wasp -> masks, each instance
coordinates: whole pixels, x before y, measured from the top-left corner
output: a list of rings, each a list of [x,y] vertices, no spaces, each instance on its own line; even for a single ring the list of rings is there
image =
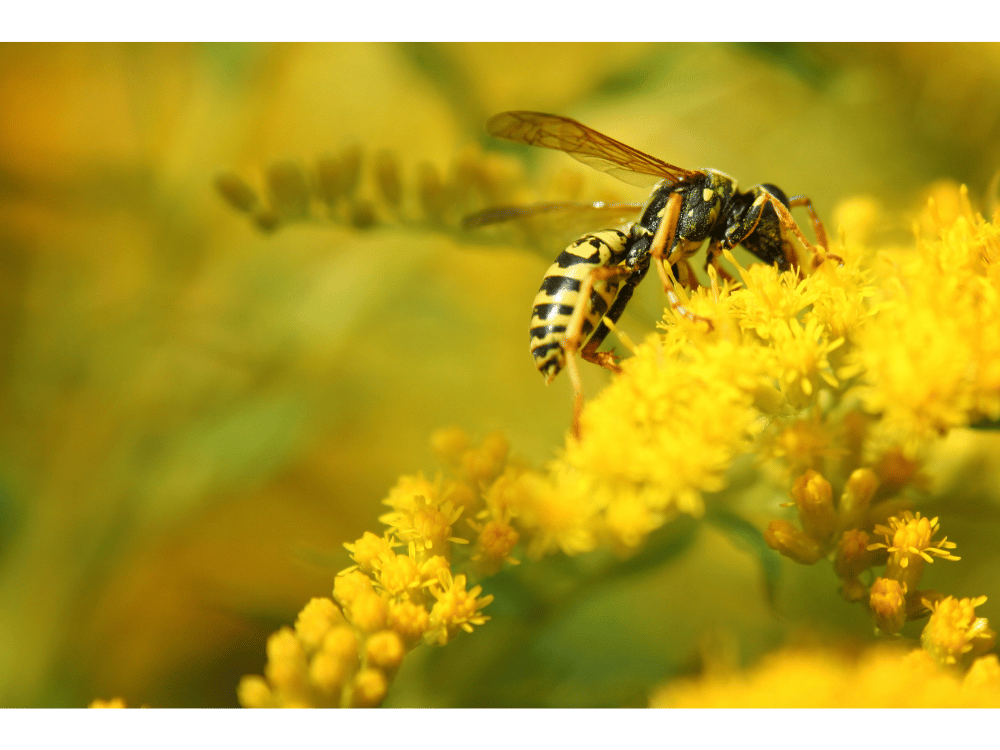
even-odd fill
[[[619,229],[607,229],[582,236],[564,250],[546,272],[533,306],[530,327],[530,350],[537,368],[549,383],[564,367],[568,370],[574,390],[573,434],[579,439],[583,394],[574,354],[614,372],[621,372],[613,353],[597,351],[622,314],[653,260],[670,305],[689,320],[704,322],[711,330],[712,322],[685,309],[665,268],[683,285],[693,289],[698,283],[688,260],[708,240],[705,268],[713,267],[720,278],[732,279],[721,263],[722,252],[740,245],[759,259],[787,271],[798,264],[789,234],[813,253],[814,268],[830,257],[826,232],[809,198],[801,194],[790,198],[774,184],[758,184],[742,192],[733,177],[714,169],[687,170],[667,163],[566,117],[530,111],[510,111],[493,116],[486,124],[487,133],[513,142],[563,151],[587,165],[637,186],[655,185],[635,221]],[[466,218],[466,226],[475,226],[540,211],[550,211],[581,204],[542,204],[520,208],[496,209]],[[790,212],[794,207],[804,207],[810,216],[818,246],[807,241]]]

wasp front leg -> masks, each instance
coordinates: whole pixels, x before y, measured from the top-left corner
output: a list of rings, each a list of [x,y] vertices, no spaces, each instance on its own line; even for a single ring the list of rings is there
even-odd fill
[[[653,237],[649,252],[654,261],[663,286],[664,291],[672,308],[693,322],[701,321],[707,323],[710,331],[714,328],[710,319],[697,315],[686,308],[682,303],[666,270],[666,263],[686,262],[686,259],[673,259],[666,251],[673,251],[683,197],[681,193],[676,192],[671,194],[664,207],[661,220]],[[689,279],[695,279],[693,272],[687,274]]]
[[[808,197],[802,195],[789,199],[789,206],[785,207],[777,198],[765,193],[778,215],[783,230],[792,232],[807,250],[813,254],[812,265],[813,269],[817,268],[828,259],[833,259],[843,266],[843,259],[829,252],[826,232]],[[804,206],[809,213],[819,246],[808,243],[791,214],[790,208]]]
[[[708,271],[709,267],[714,267],[718,279],[735,284],[736,280],[721,263],[721,258],[722,240],[713,240],[710,243],[706,253],[705,270]]]
[[[843,259],[827,251],[828,240],[825,230],[809,199],[805,196],[797,196],[793,199],[789,199],[788,207],[774,195],[764,189],[754,202],[748,214],[756,214],[753,231],[762,216],[764,204],[769,203],[774,210],[779,220],[782,232],[791,232],[804,248],[812,254],[812,268],[815,269],[828,259],[834,259],[843,265]],[[805,237],[791,213],[790,207],[805,206],[810,215],[819,246],[809,242]],[[788,266],[796,265],[793,251],[791,247],[785,245],[784,252]]]
[[[827,251],[829,250],[829,246],[826,232],[823,224],[815,210],[810,199],[804,195],[800,195],[789,198],[789,209],[797,207],[805,207],[810,216],[817,242],[820,247]]]

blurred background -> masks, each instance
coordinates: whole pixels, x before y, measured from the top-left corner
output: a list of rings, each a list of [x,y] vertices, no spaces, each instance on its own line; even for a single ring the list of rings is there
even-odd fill
[[[852,195],[873,195],[896,218],[936,180],[964,182],[978,205],[994,200],[1000,159],[1000,45],[603,44],[56,45],[0,45],[0,637],[0,706],[83,706],[96,697],[123,696],[131,706],[234,706],[239,675],[262,671],[266,635],[287,623],[311,596],[329,595],[334,573],[349,563],[341,544],[378,527],[379,503],[400,474],[436,470],[427,442],[433,428],[456,423],[477,437],[501,428],[519,456],[538,465],[554,455],[569,424],[571,396],[565,377],[545,388],[528,355],[527,321],[540,278],[561,247],[555,242],[546,256],[512,243],[469,241],[449,226],[396,221],[385,211],[370,222],[296,221],[267,233],[224,201],[212,183],[222,171],[238,175],[258,191],[270,164],[301,163],[357,145],[362,151],[360,195],[374,194],[370,155],[387,152],[398,162],[402,193],[411,201],[422,164],[446,174],[460,154],[495,151],[516,177],[505,194],[533,200],[612,197],[642,201],[643,193],[553,152],[488,141],[482,122],[503,109],[529,109],[564,114],[679,166],[721,168],[746,186],[765,181],[811,197],[834,237],[833,206]],[[442,650],[423,649],[408,660],[389,700],[395,705],[640,705],[650,685],[690,667],[702,639],[721,623],[739,633],[744,656],[774,645],[804,621],[867,638],[871,628],[865,613],[838,600],[829,570],[802,569],[788,586],[800,592],[822,579],[799,620],[767,607],[752,564],[720,536],[702,535],[685,560],[630,584],[577,601],[535,641],[516,675],[490,671],[505,642],[481,631]],[[625,324],[634,339],[651,330],[663,301],[652,283]],[[549,681],[530,690],[510,687],[548,658]],[[886,242],[910,237],[909,218],[880,224]],[[598,368],[584,367],[585,389],[593,395],[606,379]],[[702,602],[694,586],[705,579],[709,560],[715,596]],[[493,693],[472,692],[485,675],[495,676]],[[662,630],[683,606],[685,619],[672,624],[666,649]],[[450,675],[461,658],[464,682],[429,675]],[[655,659],[642,646],[660,643]]]

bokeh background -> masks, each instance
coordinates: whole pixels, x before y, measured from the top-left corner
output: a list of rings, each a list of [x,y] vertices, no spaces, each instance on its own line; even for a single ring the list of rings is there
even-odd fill
[[[455,423],[477,436],[501,428],[519,456],[538,465],[554,455],[568,426],[571,394],[563,377],[546,390],[528,355],[526,323],[537,284],[550,260],[515,244],[477,243],[448,230],[381,221],[367,229],[321,220],[293,222],[267,234],[223,201],[212,181],[227,169],[258,185],[269,163],[309,160],[357,143],[366,155],[387,151],[399,161],[406,196],[422,162],[445,172],[463,150],[487,148],[522,166],[524,195],[540,199],[578,195],[642,200],[643,192],[591,171],[560,154],[488,142],[481,123],[506,108],[564,113],[679,166],[722,168],[746,185],[767,181],[810,196],[832,232],[836,202],[854,195],[875,196],[886,209],[872,242],[905,241],[911,232],[906,212],[937,179],[964,182],[977,205],[995,203],[1000,154],[1000,45],[602,44],[446,44],[212,45],[4,44],[0,52],[0,706],[83,706],[96,697],[122,696],[133,706],[233,706],[239,675],[262,670],[266,634],[291,621],[310,596],[329,595],[334,573],[349,563],[341,544],[377,527],[380,501],[401,473],[436,471],[426,440],[434,428]],[[410,656],[390,695],[390,705],[642,705],[651,685],[694,668],[706,642],[722,643],[747,661],[802,628],[868,639],[871,625],[863,611],[839,601],[829,569],[790,570],[771,603],[761,592],[759,562],[724,535],[707,531],[692,538],[685,554],[612,587],[592,587],[531,628],[517,618],[515,588],[489,608],[495,621],[444,649],[424,649]],[[977,551],[995,561],[951,589],[965,596],[996,592],[995,553],[984,539]],[[662,301],[652,288],[625,322],[634,339],[651,329]],[[995,472],[988,461],[975,491],[995,510]],[[584,367],[587,393],[600,389],[605,373]],[[976,547],[957,530],[945,528],[964,555]],[[364,162],[360,192],[375,190]]]

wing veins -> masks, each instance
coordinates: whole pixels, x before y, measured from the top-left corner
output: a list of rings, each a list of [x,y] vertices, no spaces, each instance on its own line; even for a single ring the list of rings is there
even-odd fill
[[[672,184],[694,176],[699,173],[672,165],[592,129],[573,119],[555,115],[526,111],[511,111],[496,115],[487,122],[486,129],[491,135],[515,142],[563,151],[585,164],[632,184],[649,185],[649,179],[635,179],[640,176],[666,179]]]

